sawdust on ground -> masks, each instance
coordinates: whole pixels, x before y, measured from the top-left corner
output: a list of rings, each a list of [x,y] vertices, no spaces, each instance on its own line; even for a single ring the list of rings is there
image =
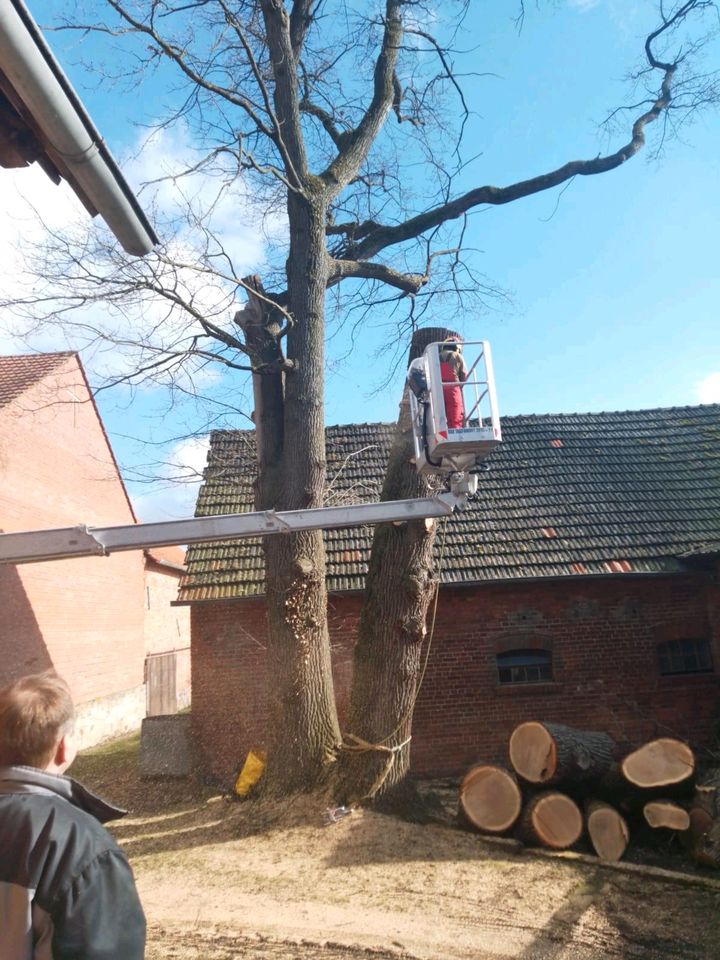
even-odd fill
[[[264,801],[231,802],[204,787],[180,781],[140,781],[135,773],[137,738],[130,738],[84,755],[73,773],[131,812],[112,829],[131,858],[149,924],[148,960],[206,960],[320,958],[324,960],[379,960],[409,958],[424,960],[482,960],[507,957],[531,960],[716,960],[720,955],[720,888],[696,887],[611,872],[599,866],[545,859],[485,844],[481,838],[440,824],[418,826],[370,811],[357,811],[330,826],[323,826],[322,803],[310,797],[283,803]]]

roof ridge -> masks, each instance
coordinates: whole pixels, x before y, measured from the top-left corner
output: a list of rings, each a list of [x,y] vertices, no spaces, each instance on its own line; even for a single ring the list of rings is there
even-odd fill
[[[29,353],[19,354],[0,354],[0,361],[5,360],[33,359],[38,358],[44,358],[48,359],[52,358],[72,356],[79,356],[79,351],[75,350],[69,350],[65,351],[33,351]]]
[[[602,418],[624,418],[635,419],[653,414],[685,413],[689,412],[704,413],[720,413],[720,403],[709,403],[707,404],[690,404],[681,406],[657,407],[637,409],[592,411],[583,412],[577,411],[565,412],[520,414],[506,414],[501,416],[501,424],[514,423],[522,421],[532,423],[560,420],[596,420]],[[325,424],[326,431],[354,428],[393,428],[397,423],[393,421],[364,421],[358,422]],[[229,436],[254,436],[255,428],[223,428],[210,430],[210,435]]]

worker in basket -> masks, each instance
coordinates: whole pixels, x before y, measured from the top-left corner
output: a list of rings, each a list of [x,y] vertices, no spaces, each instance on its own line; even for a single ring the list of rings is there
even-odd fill
[[[445,340],[439,347],[441,379],[443,383],[443,393],[447,425],[450,430],[464,427],[464,409],[463,394],[461,385],[467,378],[467,370],[462,352],[462,343],[456,339]]]

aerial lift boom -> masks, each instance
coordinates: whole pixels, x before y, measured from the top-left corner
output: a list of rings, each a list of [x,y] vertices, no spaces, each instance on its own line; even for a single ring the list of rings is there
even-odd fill
[[[229,540],[313,529],[325,529],[444,517],[465,506],[469,495],[474,494],[477,486],[476,465],[501,441],[488,343],[458,344],[454,349],[479,346],[480,350],[464,381],[443,382],[438,361],[439,352],[447,343],[431,343],[409,372],[417,471],[444,475],[448,489],[432,497],[277,512],[273,510],[149,523],[103,527],[76,526],[64,528],[0,534],[0,563],[20,564],[75,557],[104,556],[114,552],[207,541]],[[448,389],[464,391],[471,387],[474,402],[460,428],[448,428],[445,413],[445,397]],[[485,379],[479,381],[478,366],[485,359]],[[489,407],[483,417],[483,403]]]

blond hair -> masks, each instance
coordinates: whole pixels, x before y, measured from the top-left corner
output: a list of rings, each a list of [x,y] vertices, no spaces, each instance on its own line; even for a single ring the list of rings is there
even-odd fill
[[[24,677],[0,691],[0,766],[24,765],[43,769],[51,762],[61,738],[72,729],[75,717],[74,705],[68,685],[53,669],[42,673]]]

